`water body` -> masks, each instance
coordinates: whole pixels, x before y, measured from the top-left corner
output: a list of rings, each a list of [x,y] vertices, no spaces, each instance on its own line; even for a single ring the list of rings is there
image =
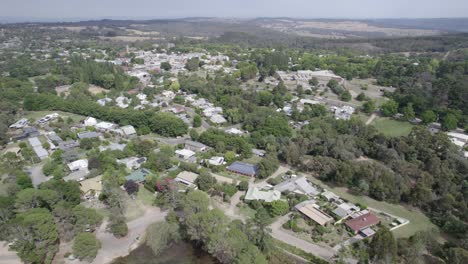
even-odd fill
[[[180,242],[180,243],[173,245],[162,252],[158,256],[154,255],[150,247],[145,244],[143,244],[134,250],[127,256],[116,259],[112,264],[217,264],[218,262],[206,252],[199,248],[198,248],[191,244],[186,242]]]

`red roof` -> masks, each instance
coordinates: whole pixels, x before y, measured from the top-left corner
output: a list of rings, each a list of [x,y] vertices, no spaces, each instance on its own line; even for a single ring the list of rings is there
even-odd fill
[[[378,224],[380,222],[379,218],[375,215],[371,213],[366,214],[353,219],[346,221],[345,224],[354,231],[356,232],[368,227]]]

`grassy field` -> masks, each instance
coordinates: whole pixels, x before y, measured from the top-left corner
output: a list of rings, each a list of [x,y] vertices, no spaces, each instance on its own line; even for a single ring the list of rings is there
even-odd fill
[[[411,131],[413,127],[413,125],[407,122],[404,122],[395,120],[388,118],[377,118],[370,124],[377,128],[377,130],[384,134],[384,135],[393,137],[402,136],[407,136]]]
[[[439,229],[430,220],[430,219],[417,209],[411,208],[407,208],[401,205],[394,204],[378,201],[366,196],[358,196],[349,193],[346,188],[338,187],[331,187],[319,180],[313,177],[308,177],[312,182],[320,186],[333,192],[341,197],[354,203],[358,203],[382,211],[404,218],[410,221],[410,223],[393,231],[394,235],[397,237],[408,237],[419,231],[435,229]]]
[[[155,195],[153,194],[145,188],[141,186],[137,194],[137,199],[141,201],[144,205],[151,206],[154,204],[155,199]]]
[[[239,182],[243,180],[248,181],[250,180],[250,177],[245,176],[228,172],[229,171],[223,171],[216,173],[218,174],[225,177],[230,178],[234,180],[239,181]]]

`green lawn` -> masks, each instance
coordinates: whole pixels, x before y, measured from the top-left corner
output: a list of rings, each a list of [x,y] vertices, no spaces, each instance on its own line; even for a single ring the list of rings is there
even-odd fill
[[[154,204],[155,198],[154,194],[150,192],[150,191],[143,187],[140,187],[137,195],[137,199],[141,201],[144,205],[152,206]]]
[[[395,120],[388,118],[381,118],[377,117],[371,124],[372,125],[380,132],[387,136],[395,137],[400,136],[407,136],[411,131],[413,127],[413,125],[408,122],[404,122]]]
[[[237,174],[231,173],[227,171],[221,171],[216,174],[218,174],[225,177],[230,178],[234,180],[239,181],[239,182],[244,180],[246,181],[248,181],[252,178],[249,177]]]
[[[425,230],[438,229],[438,227],[433,224],[428,217],[418,210],[413,208],[409,209],[401,205],[394,204],[378,201],[366,196],[360,196],[354,195],[349,193],[346,188],[338,187],[331,187],[325,184],[321,181],[313,177],[308,177],[312,182],[320,186],[333,192],[341,197],[354,203],[359,203],[375,209],[389,213],[393,215],[408,219],[410,223],[393,231],[394,235],[397,237],[407,237],[411,236],[417,232]]]
[[[257,211],[251,208],[246,204],[242,204],[241,206],[237,208],[239,212],[239,214],[243,215],[251,219],[253,219],[255,216],[256,212]]]

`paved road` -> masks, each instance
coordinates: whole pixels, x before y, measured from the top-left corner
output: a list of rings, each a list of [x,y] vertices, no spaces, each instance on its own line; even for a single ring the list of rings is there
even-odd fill
[[[374,112],[366,122],[365,124],[368,125],[370,125],[372,122],[377,116]]]
[[[42,183],[47,181],[51,179],[53,177],[47,177],[42,173],[43,164],[39,164],[34,166],[29,169],[31,179],[34,186],[35,187],[36,187]]]
[[[7,243],[2,241],[1,243],[0,241],[0,264],[21,264],[22,262],[18,256],[17,255],[15,251],[10,251],[8,246]]]
[[[102,264],[109,263],[116,258],[128,255],[131,250],[135,249],[144,238],[145,232],[149,225],[156,222],[163,221],[167,213],[155,207],[149,207],[143,216],[127,223],[129,231],[126,237],[120,239],[116,238],[110,233],[106,232],[107,222],[103,223],[97,231],[96,236],[101,242],[102,246],[92,264]],[[78,260],[70,261],[67,260],[66,263],[86,264],[88,262],[82,262]]]
[[[288,233],[282,227],[283,224],[288,221],[289,217],[290,217],[290,213],[281,217],[270,226],[272,233],[271,233],[274,238],[279,240],[292,246],[294,246],[304,251],[320,257],[326,260],[330,260],[334,256],[336,252],[331,248],[326,248],[312,243],[301,239]]]

